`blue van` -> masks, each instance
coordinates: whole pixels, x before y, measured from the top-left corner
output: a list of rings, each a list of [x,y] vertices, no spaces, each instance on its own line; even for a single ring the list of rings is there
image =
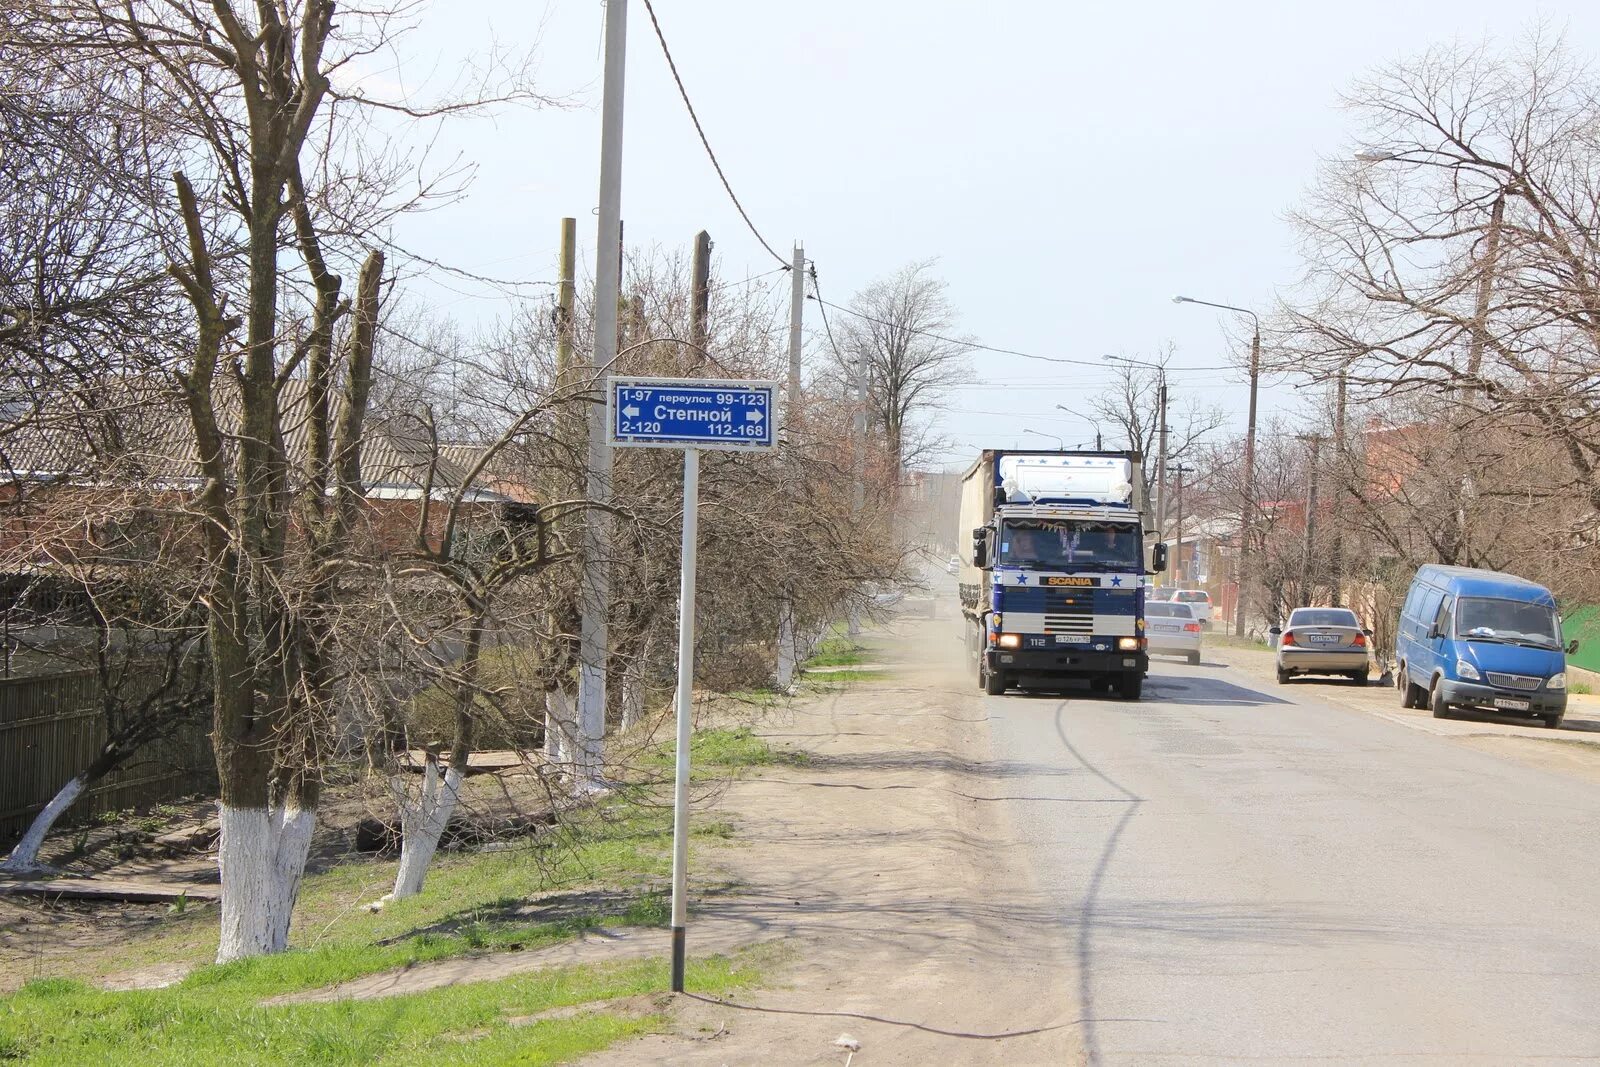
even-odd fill
[[[1435,718],[1449,717],[1455,708],[1480,708],[1541,718],[1550,729],[1560,727],[1567,701],[1565,654],[1577,649],[1577,641],[1564,648],[1556,600],[1546,588],[1514,576],[1491,571],[1427,564],[1418,570],[1401,610],[1396,639],[1397,684],[1405,708],[1431,708]]]

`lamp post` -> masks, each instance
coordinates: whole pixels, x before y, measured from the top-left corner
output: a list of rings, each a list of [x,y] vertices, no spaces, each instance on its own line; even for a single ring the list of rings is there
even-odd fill
[[[1250,568],[1250,540],[1254,530],[1255,492],[1255,449],[1258,387],[1260,368],[1260,337],[1259,318],[1253,311],[1235,306],[1211,302],[1180,295],[1173,298],[1174,303],[1189,303],[1231,311],[1249,316],[1253,323],[1249,376],[1249,396],[1247,430],[1245,453],[1245,497],[1241,520],[1240,568],[1235,626],[1235,636],[1244,636],[1247,607],[1246,582],[1254,580]]]
[[[1057,442],[1059,450],[1064,452],[1067,451],[1064,443],[1064,439],[1056,435],[1044,433],[1030,428],[1023,428],[1023,432],[1052,439]]]
[[[1096,451],[1103,451],[1102,436],[1098,424],[1087,419],[1083,416],[1061,404],[1056,404],[1055,408],[1075,417],[1094,427],[1095,431],[1095,447]]]

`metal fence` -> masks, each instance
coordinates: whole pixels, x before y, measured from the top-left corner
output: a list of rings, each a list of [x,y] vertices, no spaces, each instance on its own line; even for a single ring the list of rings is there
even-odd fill
[[[48,676],[0,679],[0,853],[10,848],[61,786],[89,765],[105,739],[105,723],[99,707],[100,685],[97,672],[86,670]],[[182,723],[169,738],[151,744],[90,789],[57,825],[70,825],[109,811],[141,807],[215,789],[216,775],[208,738],[209,716],[197,715],[194,721]]]

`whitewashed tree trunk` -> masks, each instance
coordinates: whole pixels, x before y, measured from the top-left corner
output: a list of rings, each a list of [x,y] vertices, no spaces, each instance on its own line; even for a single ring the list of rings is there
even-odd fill
[[[292,914],[307,861],[316,812],[295,806],[272,808],[240,808],[219,804],[220,835],[218,860],[222,884],[221,932],[217,963],[286,950]]]
[[[792,687],[797,663],[797,639],[792,605],[786,594],[779,602],[779,631],[777,647],[777,660],[775,674],[775,687],[780,691],[787,691]]]
[[[458,803],[463,771],[452,765],[440,779],[438,759],[430,753],[425,767],[421,791],[413,803],[402,794],[400,814],[402,837],[401,854],[394,887],[388,899],[403,899],[420,893],[431,861],[437,850],[440,839]]]
[[[35,818],[26,833],[4,862],[0,864],[0,870],[9,873],[24,873],[47,869],[38,862],[38,855],[44,841],[55,822],[76,800],[85,788],[85,778],[81,775],[70,779]]]
[[[568,764],[572,759],[572,740],[575,721],[575,712],[573,696],[560,687],[546,691],[545,754],[547,764],[556,767]]]

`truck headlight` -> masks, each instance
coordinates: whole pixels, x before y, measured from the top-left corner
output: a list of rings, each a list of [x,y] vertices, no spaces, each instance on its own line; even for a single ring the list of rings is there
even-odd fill
[[[1004,633],[999,636],[997,641],[998,647],[1005,649],[1016,649],[1020,648],[1021,642],[1021,636],[1017,634]]]
[[[1136,651],[1139,647],[1139,641],[1137,637],[1122,637],[1118,639],[1117,647],[1119,651]]]
[[[1456,671],[1459,679],[1470,681],[1480,681],[1481,677],[1476,667],[1467,661],[1458,659],[1456,663]]]
[[[1549,678],[1546,684],[1549,689],[1563,690],[1567,688],[1567,681],[1565,672],[1559,672]]]

